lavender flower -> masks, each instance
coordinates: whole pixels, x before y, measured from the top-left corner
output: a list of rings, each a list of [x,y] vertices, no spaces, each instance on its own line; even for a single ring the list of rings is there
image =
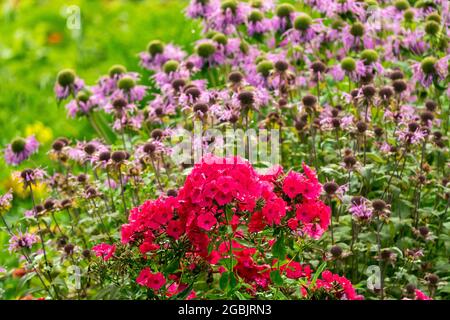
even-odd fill
[[[26,139],[22,138],[18,138],[14,140],[6,147],[5,152],[5,160],[7,164],[12,165],[18,165],[27,159],[33,154],[37,152],[39,147],[39,143],[33,135],[26,138]]]
[[[38,238],[33,234],[29,233],[24,234],[20,232],[16,235],[14,235],[10,238],[9,243],[9,252],[18,251],[25,248],[31,249],[34,243],[38,242]]]

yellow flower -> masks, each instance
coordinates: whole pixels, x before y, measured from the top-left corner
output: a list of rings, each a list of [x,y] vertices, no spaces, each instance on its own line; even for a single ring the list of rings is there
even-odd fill
[[[24,189],[24,185],[20,176],[20,170],[12,172],[10,177],[6,180],[5,185],[6,189],[11,189],[13,192],[13,194],[23,199],[27,198],[29,195],[29,189]],[[39,181],[33,188],[34,196],[37,202],[47,197],[49,190],[48,185]]]
[[[51,128],[47,127],[41,122],[35,122],[35,123],[28,125],[25,129],[25,134],[26,136],[35,135],[35,136],[40,143],[45,144],[53,140],[53,133]]]

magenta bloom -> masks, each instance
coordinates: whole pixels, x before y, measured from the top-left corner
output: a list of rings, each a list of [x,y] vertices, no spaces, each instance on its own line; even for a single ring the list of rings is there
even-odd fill
[[[6,147],[5,152],[5,160],[7,164],[12,165],[18,165],[28,158],[33,154],[37,152],[39,147],[39,143],[33,135],[26,138],[26,139],[22,138],[18,138],[14,140]]]
[[[157,273],[152,273],[150,268],[147,267],[142,270],[136,280],[137,283],[141,285],[149,288],[155,290],[155,291],[160,289],[166,283],[166,279],[165,279],[163,274],[159,272]]]
[[[97,257],[102,257],[103,260],[106,261],[110,259],[113,255],[114,254],[116,249],[116,245],[111,245],[104,243],[97,245],[92,248],[92,251],[94,251]]]

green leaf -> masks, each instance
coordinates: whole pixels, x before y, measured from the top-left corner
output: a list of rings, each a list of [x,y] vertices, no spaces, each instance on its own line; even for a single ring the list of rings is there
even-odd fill
[[[278,239],[275,243],[272,248],[272,256],[280,260],[284,260],[286,256],[286,250],[284,234],[281,234]]]
[[[228,286],[229,278],[229,272],[223,272],[219,281],[219,285],[222,290],[226,290]]]
[[[322,273],[325,269],[326,267],[326,262],[323,262],[318,268],[315,273],[311,282],[310,286],[314,286],[318,278]]]
[[[280,273],[279,270],[278,270],[271,271],[270,276],[270,277],[274,284],[278,285],[279,286],[283,285],[283,278],[282,278]]]

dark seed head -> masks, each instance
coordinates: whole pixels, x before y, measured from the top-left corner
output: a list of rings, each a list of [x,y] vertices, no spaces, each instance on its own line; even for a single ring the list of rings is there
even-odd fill
[[[302,99],[302,102],[305,107],[313,107],[315,106],[317,102],[317,98],[315,96],[308,94],[309,95],[305,95]]]
[[[379,90],[379,95],[382,99],[387,101],[388,100],[392,97],[394,93],[391,87],[387,86],[385,86]]]
[[[255,9],[253,10],[252,10],[248,17],[248,19],[249,21],[254,23],[262,21],[264,19],[264,15],[263,14],[260,10]]]
[[[111,153],[108,151],[104,151],[99,154],[99,160],[101,161],[105,161],[103,162],[109,161],[111,157]]]
[[[46,210],[51,210],[53,209],[55,205],[55,201],[52,199],[50,198],[46,200],[43,205]]]
[[[408,128],[410,132],[416,132],[419,127],[420,127],[418,123],[414,122],[410,122],[408,125]]]
[[[26,140],[22,138],[15,138],[11,143],[11,148],[14,153],[19,153],[25,150],[26,142]]]
[[[117,163],[119,163],[125,160],[126,158],[126,153],[122,151],[114,151],[111,156],[112,160]]]
[[[201,92],[198,88],[194,86],[189,88],[185,91],[186,95],[190,97],[193,101],[197,100],[200,96]]]
[[[316,61],[311,64],[311,69],[312,69],[314,73],[322,73],[326,71],[326,65],[324,63],[320,61]]]
[[[236,114],[232,114],[229,119],[230,124],[231,123],[235,123],[239,120],[239,116]]]
[[[440,280],[438,276],[435,274],[429,274],[427,278],[428,282],[432,285],[434,285],[438,284],[439,280]]]
[[[60,202],[60,206],[63,208],[67,208],[71,206],[72,204],[72,200],[70,199],[64,199]]]
[[[394,80],[399,80],[404,78],[404,74],[400,70],[396,70],[392,72],[389,76],[391,80],[396,81]]]
[[[403,11],[409,8],[410,6],[408,1],[406,0],[398,0],[394,2],[394,4],[395,8],[400,11]]]
[[[328,182],[323,185],[323,188],[328,195],[333,195],[339,189],[339,185],[337,183],[333,182]]]
[[[443,135],[442,132],[438,131],[434,131],[436,132],[433,132],[434,137],[437,141],[438,140],[442,139]]]
[[[167,196],[172,197],[177,197],[178,193],[177,190],[173,189],[169,189],[167,192]]]
[[[380,127],[375,127],[374,130],[375,135],[378,137],[382,137],[384,132],[384,130]]]
[[[425,106],[428,111],[433,112],[435,111],[437,107],[437,103],[431,100],[427,100],[429,101],[426,101]]]
[[[144,145],[143,150],[145,153],[150,154],[154,153],[156,149],[156,147],[154,143],[149,142]]]
[[[277,71],[280,72],[284,72],[288,69],[289,65],[287,62],[281,60],[277,60],[279,61],[276,61],[274,66]]]
[[[58,151],[58,152],[62,150],[64,146],[64,143],[62,141],[58,140],[57,140],[53,142],[52,146],[53,150]]]
[[[112,104],[115,110],[122,110],[127,105],[127,101],[125,99],[121,98],[118,98],[113,100]]]
[[[414,284],[410,283],[405,286],[405,291],[409,294],[413,294],[415,292],[416,288],[416,286]]]
[[[341,247],[337,245],[333,245],[335,246],[331,247],[330,252],[331,253],[333,257],[337,258],[341,256],[343,251]]]
[[[68,240],[66,236],[62,236],[58,238],[57,241],[57,245],[60,247],[62,247],[66,245],[67,244],[67,240]]]
[[[392,254],[391,250],[387,249],[385,249],[381,251],[381,259],[385,260],[389,260],[390,259]]]
[[[344,157],[343,161],[348,168],[352,168],[356,163],[356,161],[355,157],[351,156],[347,156],[345,157]]]
[[[421,121],[426,124],[429,122],[427,121],[432,121],[434,118],[434,114],[430,111],[425,111],[420,114]]]
[[[87,154],[92,155],[96,150],[97,149],[95,145],[91,143],[89,143],[84,146],[84,150]]]
[[[359,133],[365,133],[363,132],[367,131],[368,127],[366,122],[362,121],[358,121],[356,125],[357,129]]]
[[[252,105],[254,102],[254,95],[252,92],[248,91],[242,91],[242,92],[238,94],[238,99],[242,105],[247,106]]]
[[[427,236],[429,232],[429,228],[425,226],[421,226],[420,228],[419,226],[419,231],[421,235],[425,237],[426,236]]]
[[[186,83],[184,79],[176,79],[174,80],[173,80],[171,84],[173,89],[176,91],[178,91],[185,86]]]
[[[355,196],[351,198],[351,203],[355,205],[361,205],[363,203],[364,199],[363,197],[359,196]]]
[[[39,213],[45,210],[44,206],[40,204],[39,204],[35,206],[35,209],[36,213]]]
[[[91,255],[91,251],[88,249],[86,249],[82,251],[82,254],[84,258],[89,259]]]
[[[393,81],[392,85],[396,93],[401,93],[407,89],[407,85],[405,81],[398,79],[400,80],[397,80]]]
[[[79,174],[77,177],[77,181],[80,183],[85,183],[87,180],[87,175],[83,174]]]
[[[301,119],[296,121],[295,122],[295,126],[296,130],[300,131],[304,129],[307,124],[307,122],[305,120]]]
[[[374,210],[378,212],[382,212],[386,207],[386,202],[380,199],[377,199],[372,201],[372,206]]]
[[[331,121],[333,127],[336,129],[340,128],[341,124],[341,122],[340,118],[336,117],[333,117]]]
[[[163,136],[163,131],[160,129],[154,129],[151,133],[151,137],[156,140],[161,140]]]
[[[375,87],[371,85],[367,85],[362,88],[362,92],[365,97],[369,99],[370,98],[371,98],[375,95],[376,91]]]
[[[64,250],[67,255],[69,255],[73,254],[74,249],[74,245],[70,243],[66,245],[65,244]]]
[[[197,113],[199,112],[203,114],[206,114],[208,112],[208,108],[209,109],[207,104],[203,103],[198,103],[193,106],[193,111]]]
[[[435,35],[439,32],[440,28],[440,24],[434,21],[427,21],[425,25],[425,32],[430,35]]]
[[[238,71],[234,71],[229,74],[228,78],[230,82],[236,84],[240,83],[243,79],[244,78],[242,73]]]

